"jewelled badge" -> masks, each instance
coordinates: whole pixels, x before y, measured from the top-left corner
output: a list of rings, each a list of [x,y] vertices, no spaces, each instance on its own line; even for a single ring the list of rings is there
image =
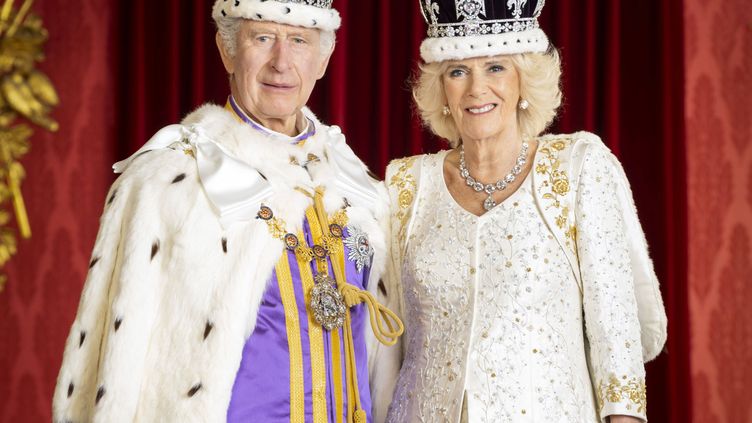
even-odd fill
[[[257,217],[261,219],[266,221],[271,220],[274,216],[272,209],[267,206],[262,205],[257,215]]]
[[[350,226],[348,229],[348,235],[343,242],[349,249],[348,255],[348,259],[355,263],[358,272],[362,272],[365,266],[370,266],[372,257],[374,253],[367,236],[365,232],[356,227]]]
[[[338,238],[342,238],[343,234],[343,229],[340,225],[336,224],[331,224],[330,227],[330,232],[334,237]]]
[[[338,329],[344,325],[346,313],[346,306],[342,296],[335,286],[335,281],[326,275],[319,274],[315,276],[315,284],[311,292],[310,308],[313,312],[315,320],[324,328],[329,331]]]
[[[289,233],[287,233],[284,237],[284,242],[287,249],[293,251],[297,248],[299,247],[300,243],[298,238],[295,234]]]

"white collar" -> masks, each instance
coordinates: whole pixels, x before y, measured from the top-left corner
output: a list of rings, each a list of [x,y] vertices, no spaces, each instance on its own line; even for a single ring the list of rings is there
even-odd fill
[[[272,138],[295,145],[315,134],[315,126],[312,120],[307,117],[302,111],[297,112],[305,121],[305,126],[298,135],[290,136],[270,129],[260,123],[254,119],[242,109],[232,95],[229,95],[227,105],[224,107],[236,115],[241,120],[248,124],[254,129],[259,131]],[[296,125],[298,121],[296,116]]]

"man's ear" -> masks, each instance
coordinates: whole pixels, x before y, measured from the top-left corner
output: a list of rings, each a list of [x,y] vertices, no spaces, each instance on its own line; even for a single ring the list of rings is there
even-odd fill
[[[332,49],[322,60],[320,66],[319,72],[316,80],[320,80],[325,74],[330,60],[333,52],[333,47]]]
[[[218,31],[215,36],[215,39],[222,61],[227,73],[230,75],[234,74],[234,61],[232,56],[228,52],[225,45],[223,40]]]

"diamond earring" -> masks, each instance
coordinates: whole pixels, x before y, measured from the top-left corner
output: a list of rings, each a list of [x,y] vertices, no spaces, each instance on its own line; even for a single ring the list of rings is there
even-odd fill
[[[451,113],[451,111],[449,107],[445,105],[443,108],[442,112],[444,116],[449,116]]]
[[[519,109],[524,110],[525,110],[529,108],[529,103],[527,100],[523,99],[521,99],[519,103]]]

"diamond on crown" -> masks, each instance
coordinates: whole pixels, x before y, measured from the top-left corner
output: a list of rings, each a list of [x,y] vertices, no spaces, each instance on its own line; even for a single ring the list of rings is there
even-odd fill
[[[439,4],[433,2],[433,0],[423,0],[423,4],[421,6],[421,10],[423,14],[424,19],[428,24],[434,25],[438,23],[438,14],[440,10]]]
[[[508,0],[507,3],[507,8],[511,10],[512,10],[513,16],[516,18],[520,18],[522,14],[522,8],[527,2],[527,0]]]
[[[482,0],[456,0],[455,7],[456,5],[456,12],[458,20],[461,19],[466,22],[479,20],[479,15],[485,15],[486,11],[485,2]]]

